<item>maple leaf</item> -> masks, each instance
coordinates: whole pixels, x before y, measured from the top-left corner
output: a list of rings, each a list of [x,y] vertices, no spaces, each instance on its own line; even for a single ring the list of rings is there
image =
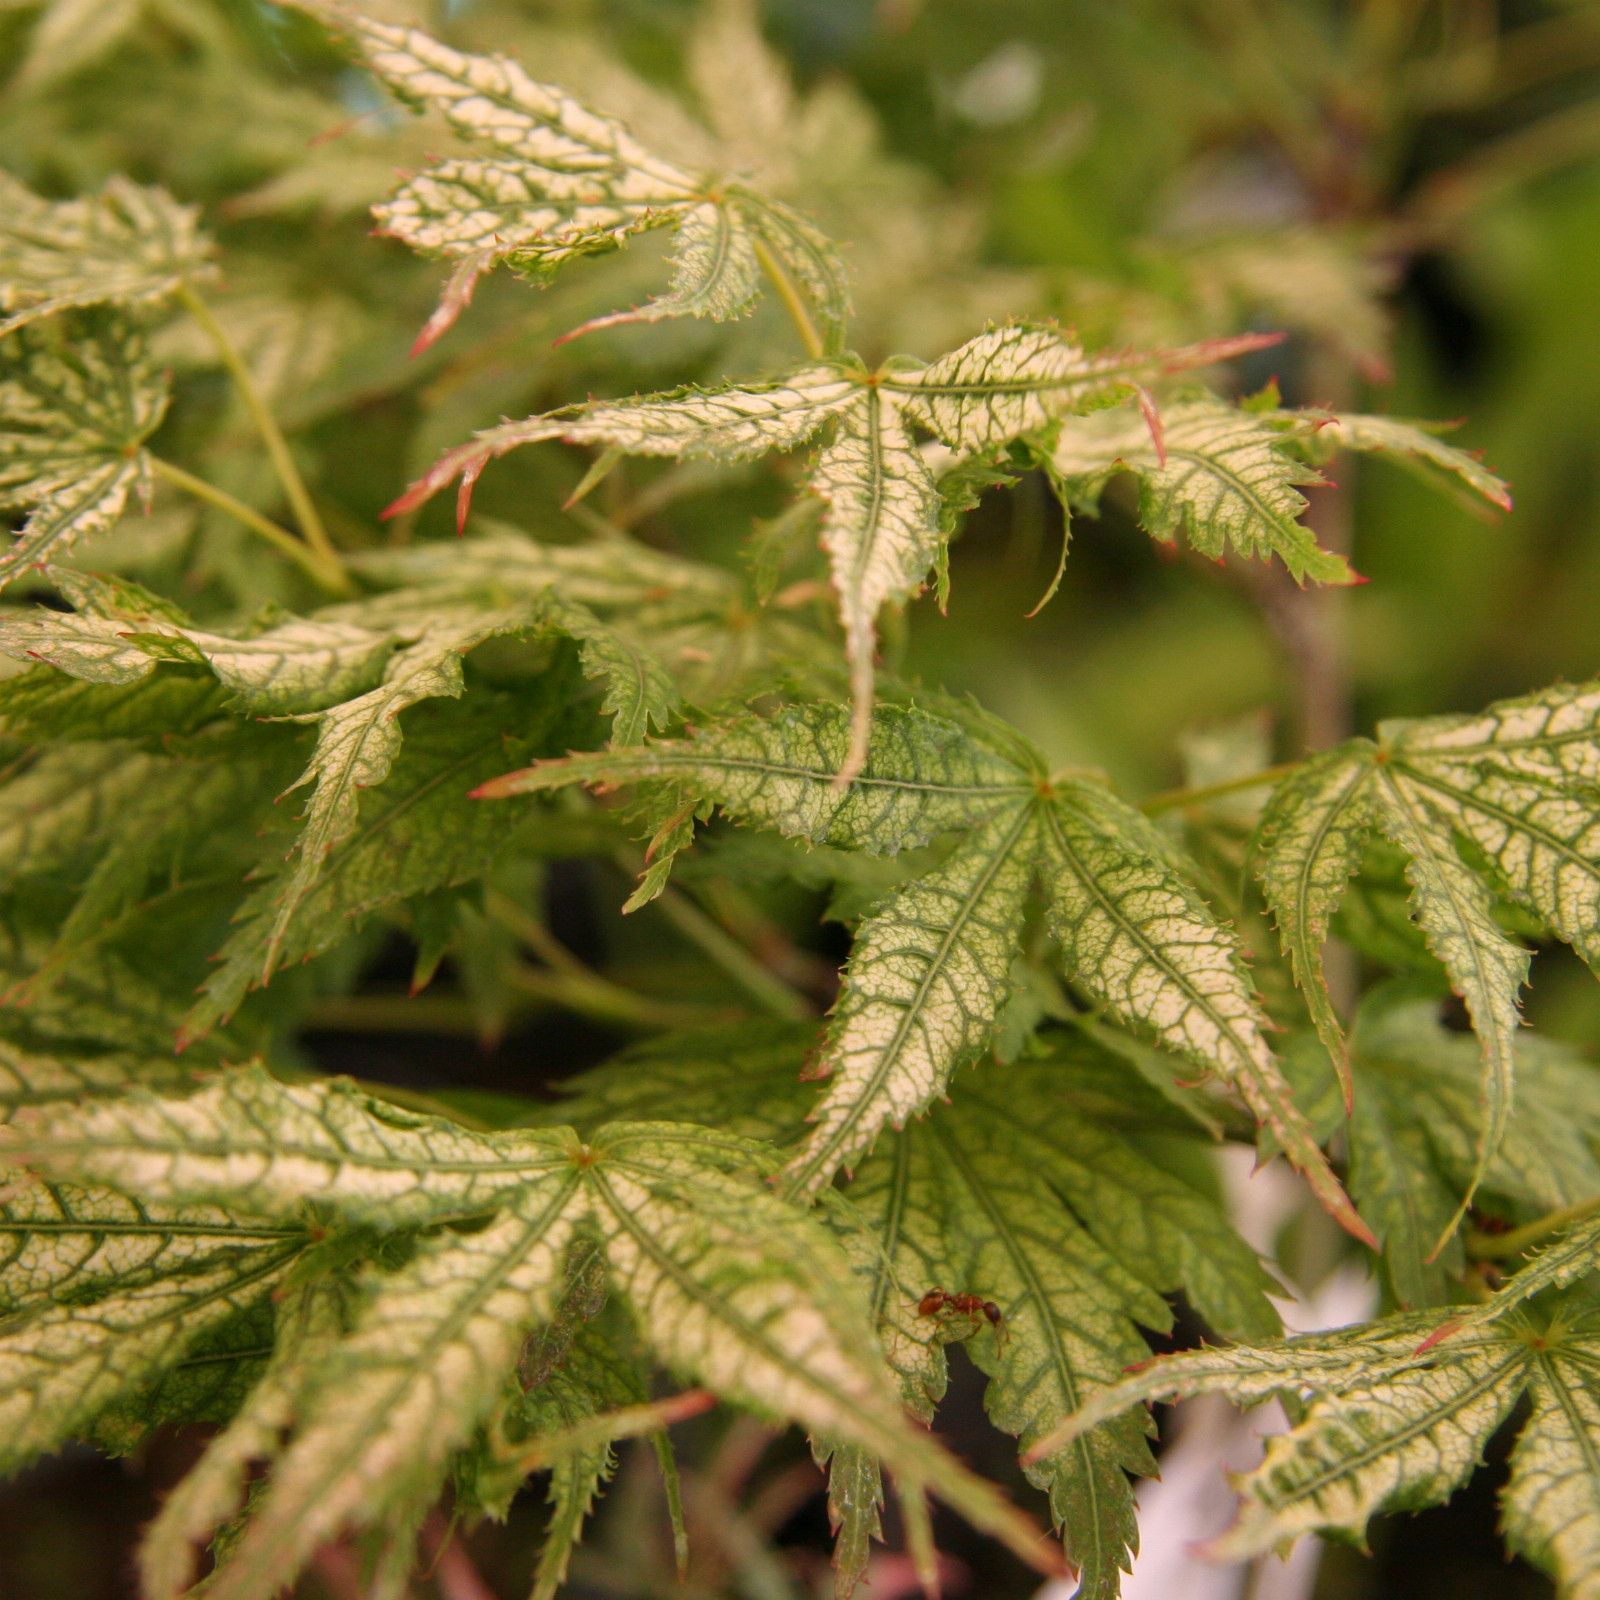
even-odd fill
[[[0,506],[31,509],[14,543],[0,554],[0,584],[58,557],[77,540],[110,527],[120,515],[132,489],[150,494],[149,460],[142,446],[161,421],[168,403],[168,381],[151,360],[140,330],[118,312],[98,308],[66,313],[0,340]]]
[[[1348,1042],[1356,1091],[1347,1126],[1350,1192],[1382,1243],[1384,1268],[1400,1304],[1410,1310],[1449,1303],[1451,1277],[1460,1277],[1467,1262],[1457,1237],[1434,1257],[1434,1247],[1472,1181],[1482,1120],[1479,1098],[1481,1053],[1473,1038],[1447,1029],[1440,1020],[1436,989],[1415,980],[1397,980],[1373,989],[1362,1000]],[[1522,1029],[1516,1042],[1517,1112],[1482,1182],[1485,1193],[1516,1222],[1577,1205],[1600,1190],[1600,1099],[1593,1068],[1568,1047]],[[1324,1049],[1304,1033],[1284,1050],[1285,1069],[1319,1135],[1330,1136],[1346,1119]]]
[[[1219,361],[1273,341],[1253,336],[1152,353],[1089,353],[1057,329],[1015,324],[991,329],[927,367],[896,358],[872,374],[853,358],[812,362],[774,380],[576,406],[487,430],[447,454],[388,509],[390,515],[413,509],[459,477],[458,527],[464,525],[472,485],[490,460],[524,444],[555,439],[642,454],[734,461],[800,445],[832,424],[812,469],[808,488],[826,503],[822,538],[845,627],[855,717],[839,777],[845,782],[864,761],[871,712],[876,619],[883,605],[914,595],[942,555],[950,530],[937,486],[909,429],[925,426],[950,448],[989,454],[1066,413],[1109,406],[1138,392],[1138,379]],[[961,504],[970,504],[964,484],[956,485]]]
[[[293,1431],[274,1446],[271,1482],[211,1581],[212,1592],[237,1600],[264,1600],[292,1577],[316,1548],[347,1525],[416,1524],[456,1453],[494,1406],[531,1330],[558,1309],[568,1246],[585,1235],[598,1241],[610,1287],[633,1306],[657,1355],[733,1401],[846,1438],[885,1460],[912,1486],[928,1486],[1044,1570],[1054,1566],[1025,1520],[904,1420],[847,1263],[818,1221],[770,1193],[761,1146],[682,1123],[611,1124],[581,1141],[569,1128],[482,1134],[381,1103],[340,1082],[289,1087],[249,1069],[229,1075],[183,1101],[139,1095],[77,1109],[35,1112],[12,1153],[65,1179],[136,1191],[150,1203],[226,1206],[230,1213],[271,1223],[300,1217],[310,1203],[356,1227],[424,1228],[398,1265],[362,1274],[353,1322],[331,1348],[324,1337],[302,1339],[292,1369],[271,1368],[245,1411],[259,1441],[291,1392]],[[224,1470],[181,1520],[196,1532],[243,1483],[222,1444]],[[161,1533],[160,1569],[179,1573],[170,1526]]]
[[[99,194],[57,203],[43,200],[10,175],[0,171],[0,338],[27,324],[72,308],[106,305],[137,306],[164,299],[188,284],[211,274],[211,242],[198,228],[198,207],[179,205],[163,189],[139,186],[120,176],[111,177]]]
[[[1600,1480],[1589,1439],[1600,1417],[1594,1374],[1600,1355],[1600,1315],[1589,1296],[1573,1292],[1537,1316],[1520,1305],[1527,1296],[1501,1292],[1460,1327],[1427,1312],[1386,1318],[1362,1327],[1244,1348],[1204,1350],[1152,1362],[1138,1374],[1098,1394],[1046,1445],[1057,1445],[1139,1401],[1217,1391],[1248,1405],[1283,1390],[1311,1396],[1301,1421],[1288,1432],[1270,1437],[1261,1465],[1234,1481],[1242,1497],[1235,1523],[1207,1547],[1217,1559],[1234,1560],[1287,1544],[1318,1529],[1361,1541],[1370,1517],[1382,1511],[1414,1510],[1443,1501],[1475,1471],[1493,1434],[1525,1399],[1531,1408],[1511,1454],[1511,1478],[1502,1496],[1502,1526],[1509,1545],[1557,1579],[1564,1596],[1592,1595],[1600,1540]]]
[[[1380,726],[1378,741],[1357,739],[1308,760],[1278,788],[1260,824],[1257,871],[1320,1033],[1336,1063],[1345,1061],[1345,1044],[1321,974],[1319,946],[1369,833],[1379,828],[1405,853],[1415,918],[1467,1007],[1482,1045],[1484,1117],[1474,1180],[1443,1237],[1447,1238],[1504,1139],[1513,1091],[1519,991],[1527,976],[1528,952],[1504,935],[1492,914],[1495,891],[1525,907],[1594,966],[1600,961],[1595,929],[1600,906],[1600,816],[1591,797],[1600,765],[1600,688],[1565,685],[1492,706],[1479,715],[1391,721]]]
[[[621,122],[589,109],[562,90],[532,80],[514,60],[460,54],[419,29],[392,26],[326,0],[291,0],[356,41],[369,68],[404,101],[440,110],[458,133],[495,153],[437,162],[374,210],[385,230],[419,251],[458,262],[438,308],[417,341],[419,350],[443,335],[469,301],[478,278],[502,261],[535,280],[545,280],[571,258],[612,249],[643,230],[671,225],[677,232],[672,289],[643,307],[597,319],[588,328],[688,315],[725,320],[745,313],[758,296],[764,257],[802,284],[836,337],[849,310],[844,269],[831,243],[795,209],[714,174],[692,172],[649,151]]]
[[[914,708],[888,706],[875,713],[866,765],[843,789],[833,780],[851,737],[851,717],[838,707],[790,707],[771,720],[740,717],[680,741],[546,762],[483,786],[481,796],[496,797],[587,784],[649,783],[659,787],[662,818],[723,811],[801,839],[889,855],[955,829],[964,836],[938,867],[889,894],[862,923],[816,1075],[832,1080],[815,1111],[816,1128],[787,1171],[793,1190],[813,1193],[870,1148],[881,1129],[921,1111],[991,1040],[1006,999],[1028,891],[1039,880],[1065,969],[1095,1001],[1236,1086],[1345,1227],[1370,1240],[1318,1148],[1261,1033],[1263,1020],[1239,964],[1237,943],[1174,866],[1168,844],[1146,819],[1098,784],[1047,776],[1041,758],[1014,735],[1003,755],[955,724]]]
[[[1171,1316],[1159,1296],[1181,1286],[1214,1329],[1237,1336],[1271,1337],[1277,1320],[1262,1295],[1272,1284],[1212,1201],[1141,1154],[1123,1130],[1155,1123],[1203,1144],[1194,1125],[1179,1118],[1111,1051],[1071,1028],[1051,1036],[1038,1057],[1012,1064],[1003,1083],[965,1078],[929,1117],[885,1138],[841,1192],[846,1203],[832,1218],[867,1290],[882,1342],[912,1412],[928,1419],[945,1388],[944,1343],[960,1339],[990,1380],[986,1402],[993,1422],[1028,1446],[1147,1353],[1136,1326],[1165,1328]],[[809,1024],[758,1023],[693,1032],[637,1048],[571,1082],[577,1096],[543,1115],[587,1127],[612,1117],[650,1117],[669,1109],[791,1146],[805,1138],[806,1087],[799,1077],[816,1032]],[[1029,1475],[1046,1491],[1086,1596],[1113,1596],[1135,1534],[1125,1471],[1153,1471],[1142,1428],[1126,1421],[1036,1465]],[[872,1462],[834,1444],[830,1479],[843,1527],[836,1563],[844,1574],[864,1561],[880,1491]],[[921,1309],[925,1294],[939,1286],[995,1304],[1002,1320],[996,1327],[983,1314]]]

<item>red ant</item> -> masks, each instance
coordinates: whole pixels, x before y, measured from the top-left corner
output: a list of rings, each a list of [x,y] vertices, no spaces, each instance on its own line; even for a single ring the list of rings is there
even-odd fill
[[[997,1348],[1003,1346],[1008,1337],[1002,1313],[994,1302],[981,1300],[977,1295],[970,1293],[951,1293],[936,1287],[928,1292],[919,1303],[918,1311],[921,1316],[934,1317],[950,1313],[976,1318],[981,1315],[995,1329]]]

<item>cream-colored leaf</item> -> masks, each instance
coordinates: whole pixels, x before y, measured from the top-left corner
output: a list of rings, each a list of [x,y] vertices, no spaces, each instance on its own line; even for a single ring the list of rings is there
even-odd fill
[[[0,337],[31,321],[71,308],[107,304],[141,305],[169,296],[185,283],[210,273],[211,241],[198,229],[198,207],[178,205],[164,189],[140,187],[119,176],[109,180],[99,195],[60,202],[45,201],[11,176],[0,172]],[[81,0],[58,0],[50,16],[66,23],[75,9],[80,19],[73,28],[77,43],[85,41]],[[117,10],[117,0],[101,1],[97,23]]]

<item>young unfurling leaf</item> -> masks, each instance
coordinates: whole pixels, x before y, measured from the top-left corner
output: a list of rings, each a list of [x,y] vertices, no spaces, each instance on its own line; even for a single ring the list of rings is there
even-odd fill
[[[0,339],[0,506],[30,510],[15,542],[0,554],[0,585],[63,554],[77,540],[112,526],[135,487],[149,493],[149,465],[142,446],[164,416],[168,398],[167,379],[150,358],[140,330],[117,311],[99,308],[68,313]]]

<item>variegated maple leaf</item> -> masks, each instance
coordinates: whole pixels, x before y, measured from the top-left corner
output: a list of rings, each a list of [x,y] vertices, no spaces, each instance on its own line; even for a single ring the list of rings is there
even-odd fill
[[[1600,685],[1561,686],[1491,706],[1483,714],[1386,722],[1376,740],[1356,739],[1309,759],[1277,789],[1259,827],[1257,871],[1320,1034],[1334,1060],[1346,1072],[1343,1034],[1322,974],[1321,944],[1370,834],[1378,829],[1405,853],[1415,919],[1467,1007],[1483,1051],[1483,1125],[1474,1180],[1444,1236],[1452,1230],[1504,1139],[1512,1101],[1520,989],[1526,979],[1530,954],[1502,931],[1493,914],[1496,893],[1523,906],[1600,970],[1600,809],[1594,789],[1600,766]]]
[[[79,539],[112,526],[135,488],[150,493],[150,462],[143,445],[162,420],[170,394],[166,376],[153,364],[140,329],[116,310],[100,307],[64,313],[0,339],[0,507],[27,509],[29,513],[14,542],[0,554],[0,585],[61,555]]]
[[[1088,352],[1056,328],[1017,324],[991,329],[928,366],[894,360],[873,374],[852,359],[815,361],[770,381],[576,406],[488,430],[447,454],[390,507],[391,514],[413,509],[458,478],[458,526],[464,524],[472,486],[490,460],[526,443],[557,439],[638,454],[735,461],[797,446],[827,429],[807,486],[826,503],[821,532],[843,621],[855,712],[851,739],[839,773],[842,782],[861,767],[871,712],[877,618],[882,606],[915,594],[942,557],[949,530],[938,486],[916,441],[916,430],[927,430],[951,449],[979,457],[994,457],[1014,440],[1039,433],[1065,414],[1110,406],[1139,391],[1139,379],[1217,362],[1273,341],[1252,336],[1151,353]]]
[[[1176,866],[1167,840],[1139,813],[1092,780],[1048,774],[1041,757],[1017,735],[988,742],[950,721],[911,707],[885,706],[874,715],[865,766],[847,786],[834,782],[851,736],[851,717],[841,707],[791,707],[770,720],[744,716],[676,741],[546,762],[482,787],[489,798],[587,784],[645,783],[655,791],[670,850],[687,842],[678,820],[714,809],[803,840],[888,855],[955,831],[962,838],[941,864],[889,894],[862,923],[815,1075],[831,1080],[814,1113],[815,1129],[785,1172],[792,1192],[813,1194],[870,1150],[885,1124],[902,1125],[944,1091],[953,1073],[988,1048],[1007,999],[1030,888],[1043,885],[1048,925],[1067,971],[1095,1002],[1236,1087],[1342,1224],[1360,1239],[1372,1238],[1339,1186],[1292,1098],[1262,1031],[1264,1020],[1240,963],[1238,945]],[[658,864],[650,884],[665,882]]]
[[[1344,557],[1322,549],[1299,519],[1307,504],[1299,488],[1325,481],[1308,464],[1322,463],[1347,450],[1426,460],[1434,468],[1451,473],[1501,510],[1510,506],[1508,487],[1471,454],[1446,445],[1419,426],[1379,416],[1259,410],[1227,405],[1213,398],[1190,398],[1162,407],[1154,431],[1126,410],[1063,419],[1039,456],[1070,504],[1094,508],[1106,483],[1121,470],[1138,478],[1140,519],[1154,536],[1171,544],[1182,527],[1195,550],[1219,560],[1228,548],[1262,559],[1277,555],[1295,580],[1345,584],[1356,580]]]
[[[6,173],[0,171],[0,338],[24,325],[71,308],[99,305],[138,306],[170,296],[185,284],[211,274],[212,243],[198,228],[198,207],[180,205],[162,189],[137,186],[122,176],[112,177],[100,193],[63,202],[45,201]]]
[[[571,1247],[598,1244],[607,1285],[634,1309],[640,1331],[663,1361],[738,1404],[845,1439],[886,1462],[914,1494],[929,1487],[1044,1571],[1058,1565],[1028,1522],[905,1419],[847,1260],[817,1219],[770,1192],[770,1155],[750,1141],[684,1123],[612,1123],[581,1139],[570,1128],[483,1134],[381,1103],[340,1082],[289,1087],[251,1069],[230,1074],[182,1101],[147,1095],[33,1114],[10,1151],[62,1181],[137,1194],[141,1204],[207,1216],[218,1205],[253,1237],[242,1253],[266,1292],[304,1245],[307,1207],[355,1231],[344,1253],[375,1258],[353,1284],[348,1317],[312,1299],[318,1283],[309,1265],[285,1298],[275,1353],[229,1428],[215,1439],[171,1511],[153,1526],[144,1565],[153,1600],[172,1600],[188,1580],[193,1548],[239,1509],[248,1459],[270,1459],[271,1477],[207,1585],[226,1600],[269,1600],[318,1547],[346,1527],[388,1526],[404,1551],[455,1458],[497,1407],[530,1333],[559,1312]],[[198,1332],[189,1305],[219,1303],[218,1288],[198,1271],[164,1272],[159,1222],[182,1234],[178,1215],[153,1217],[136,1280],[150,1304],[144,1370],[177,1361]],[[64,1424],[69,1434],[125,1392],[129,1381],[111,1362],[136,1348],[103,1308],[116,1304],[131,1271],[113,1266],[96,1311],[68,1310],[84,1327],[79,1362],[100,1375]],[[21,1370],[10,1400],[21,1416],[40,1412]],[[6,1397],[4,1366],[17,1323],[0,1336],[0,1404]],[[402,1236],[386,1267],[378,1231]],[[216,1271],[239,1276],[237,1246]]]
[[[1511,1454],[1511,1477],[1502,1494],[1502,1526],[1508,1544],[1556,1579],[1564,1600],[1590,1600],[1600,1574],[1600,1470],[1592,1445],[1600,1420],[1600,1314],[1590,1296],[1574,1290],[1537,1313],[1522,1305],[1519,1276],[1461,1326],[1430,1313],[1395,1316],[1355,1328],[1247,1347],[1201,1350],[1149,1363],[1136,1375],[1098,1394],[1036,1451],[1057,1448],[1141,1401],[1219,1391],[1245,1406],[1288,1391],[1310,1399],[1300,1423],[1270,1438],[1261,1465],[1233,1480],[1242,1497],[1234,1525],[1206,1546],[1215,1559],[1235,1560],[1286,1545],[1318,1529],[1359,1542],[1372,1515],[1441,1503],[1479,1467],[1492,1436],[1524,1404],[1527,1415]],[[1587,1266],[1595,1261],[1593,1236],[1587,1240]]]
[[[764,266],[803,286],[837,347],[849,309],[844,268],[831,243],[798,211],[723,175],[690,171],[649,151],[620,121],[586,107],[559,88],[536,82],[513,59],[462,54],[417,28],[391,26],[331,0],[287,0],[353,38],[371,70],[405,102],[441,111],[458,133],[493,153],[435,163],[374,210],[385,230],[421,252],[458,263],[440,304],[418,340],[419,349],[445,333],[470,299],[477,279],[502,261],[535,280],[546,279],[573,257],[610,250],[642,230],[671,225],[677,233],[672,290],[642,307],[601,319],[589,326],[689,315],[725,320],[745,313],[758,296]]]
[[[929,1419],[946,1386],[945,1344],[961,1340],[989,1381],[986,1403],[992,1421],[1027,1448],[1148,1353],[1137,1326],[1163,1328],[1171,1317],[1161,1297],[1180,1286],[1211,1328],[1228,1336],[1269,1338],[1279,1330],[1263,1294],[1272,1283],[1214,1203],[1143,1155],[1123,1130],[1161,1126],[1200,1145],[1206,1137],[1107,1049],[1074,1028],[1054,1035],[1038,1056],[1009,1065],[1003,1078],[964,1078],[930,1115],[883,1139],[842,1192],[847,1205],[830,1214],[870,1298],[880,1338],[909,1410]],[[808,1093],[800,1072],[815,1041],[813,1024],[759,1023],[692,1032],[640,1047],[570,1083],[578,1096],[547,1113],[585,1128],[611,1118],[651,1118],[668,1110],[791,1147],[805,1138]],[[1135,1537],[1128,1473],[1153,1470],[1142,1419],[1126,1418],[1034,1464],[1029,1477],[1046,1492],[1085,1600],[1112,1600]],[[847,1593],[866,1562],[881,1487],[875,1465],[847,1444],[835,1444],[829,1466],[831,1496],[840,1525],[838,1592]],[[921,1307],[928,1293],[940,1287],[995,1305],[999,1323],[978,1312]]]

